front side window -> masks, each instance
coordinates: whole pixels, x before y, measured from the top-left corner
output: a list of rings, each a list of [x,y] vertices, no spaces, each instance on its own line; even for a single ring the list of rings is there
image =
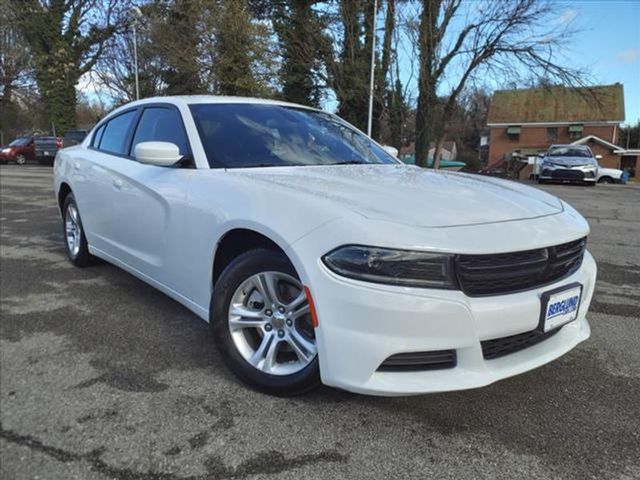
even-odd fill
[[[137,112],[133,110],[122,114],[108,121],[99,144],[99,150],[107,152],[122,155],[127,154],[128,149],[126,144],[131,130],[133,121]]]
[[[161,107],[152,107],[144,109],[138,124],[133,140],[131,148],[131,154],[135,155],[135,146],[139,143],[149,141],[156,141],[169,142],[178,146],[181,155],[187,155],[189,150],[188,144],[181,117],[179,112],[171,108]]]
[[[287,106],[256,104],[195,104],[190,107],[211,168],[238,168],[280,166],[296,166],[381,163],[394,164],[396,160],[365,136],[334,115],[322,112]]]

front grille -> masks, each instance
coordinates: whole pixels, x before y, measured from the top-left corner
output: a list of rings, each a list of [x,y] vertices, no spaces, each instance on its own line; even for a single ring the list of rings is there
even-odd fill
[[[441,350],[439,351],[415,352],[395,354],[389,357],[378,367],[377,371],[397,372],[416,371],[420,371],[452,368],[456,366],[457,360],[456,350]]]
[[[521,291],[536,288],[559,280],[575,272],[581,265],[586,245],[586,237],[578,240],[563,244],[546,248],[499,254],[469,255],[458,255],[456,259],[456,274],[461,288],[468,296],[477,296],[496,295]]]
[[[562,169],[559,169],[552,171],[551,176],[553,179],[564,180],[581,180],[584,178],[584,174],[581,170]]]
[[[489,360],[494,359],[517,352],[539,343],[549,338],[559,332],[561,327],[547,332],[543,332],[535,330],[506,337],[482,341],[481,345],[484,359]]]

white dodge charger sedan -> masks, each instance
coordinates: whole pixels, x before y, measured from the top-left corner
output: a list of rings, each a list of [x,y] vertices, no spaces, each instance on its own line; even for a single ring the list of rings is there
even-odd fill
[[[100,122],[80,145],[61,150],[56,157],[54,188],[60,208],[68,256],[79,268],[90,264],[94,256],[117,265],[181,303],[212,325],[212,336],[226,364],[244,382],[260,390],[279,395],[299,394],[322,383],[351,391],[379,395],[405,395],[478,387],[536,368],[568,352],[591,334],[586,315],[594,289],[597,265],[585,247],[589,224],[571,206],[544,192],[514,182],[466,174],[431,171],[402,164],[369,138],[332,114],[288,103],[242,98],[195,96],[154,98],[127,104]]]

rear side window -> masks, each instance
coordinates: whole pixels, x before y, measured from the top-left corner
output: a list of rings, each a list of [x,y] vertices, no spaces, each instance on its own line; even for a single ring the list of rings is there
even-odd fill
[[[133,121],[136,115],[136,111],[132,110],[114,118],[107,123],[98,147],[102,151],[121,155],[128,153],[127,142],[132,126]]]
[[[188,144],[180,113],[172,108],[158,107],[152,107],[144,109],[138,124],[131,148],[131,155],[135,155],[135,146],[139,143],[149,141],[160,141],[173,143],[178,146],[181,155],[185,155],[189,153]]]

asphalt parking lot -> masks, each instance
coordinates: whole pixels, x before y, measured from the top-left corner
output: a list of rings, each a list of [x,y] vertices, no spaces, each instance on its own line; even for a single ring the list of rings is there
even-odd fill
[[[128,274],[105,263],[81,270],[66,261],[59,218],[51,188],[51,168],[4,166],[0,168],[1,210],[0,264],[1,278],[0,477],[4,479],[159,479],[166,480],[240,478],[397,478],[506,479],[523,478],[640,479],[640,188],[636,186],[600,185],[593,187],[544,186],[575,206],[591,223],[589,247],[599,264],[599,280],[590,315],[592,337],[568,355],[538,370],[478,390],[404,398],[371,398],[326,388],[295,399],[272,398],[246,389],[226,370],[212,344],[207,325],[183,307]]]

